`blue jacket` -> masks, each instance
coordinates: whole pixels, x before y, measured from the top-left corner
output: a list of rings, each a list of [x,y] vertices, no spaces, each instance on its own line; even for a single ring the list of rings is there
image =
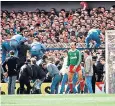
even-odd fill
[[[91,29],[90,31],[89,29],[88,36],[87,37],[92,40],[96,40],[95,41],[98,39],[100,39],[100,37],[101,31],[98,29]]]
[[[33,42],[31,45],[31,47],[30,52],[32,56],[43,56],[43,52],[44,53],[46,49],[45,45],[42,44],[38,42]]]

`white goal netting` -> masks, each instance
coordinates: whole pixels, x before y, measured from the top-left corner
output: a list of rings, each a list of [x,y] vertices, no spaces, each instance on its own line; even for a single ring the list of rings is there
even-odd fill
[[[106,33],[106,89],[107,93],[112,93],[110,94],[115,93],[115,30],[107,30]]]

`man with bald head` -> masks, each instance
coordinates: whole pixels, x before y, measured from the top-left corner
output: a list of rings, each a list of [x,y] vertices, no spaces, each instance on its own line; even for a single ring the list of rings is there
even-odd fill
[[[80,65],[82,58],[81,52],[77,49],[76,48],[76,43],[74,42],[72,42],[70,46],[71,46],[71,48],[68,52],[67,68],[69,69],[68,76],[68,84],[70,87],[70,93],[73,93],[73,84],[72,80],[73,82],[73,77],[76,72],[78,73],[78,77],[80,78],[81,74],[80,75],[81,71],[81,66]]]

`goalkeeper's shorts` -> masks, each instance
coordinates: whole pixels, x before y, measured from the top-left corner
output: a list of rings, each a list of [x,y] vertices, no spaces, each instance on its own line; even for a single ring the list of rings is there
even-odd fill
[[[73,73],[77,72],[79,72],[81,70],[81,66],[80,65],[77,67],[75,72],[73,70],[74,66],[72,65],[70,65],[69,68],[69,72]]]

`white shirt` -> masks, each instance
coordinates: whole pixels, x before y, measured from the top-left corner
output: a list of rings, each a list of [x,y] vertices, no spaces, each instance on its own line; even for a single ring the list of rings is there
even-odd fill
[[[60,71],[62,74],[63,75],[68,72],[67,68],[66,70],[67,64],[68,57],[65,57],[64,60],[62,68]]]

